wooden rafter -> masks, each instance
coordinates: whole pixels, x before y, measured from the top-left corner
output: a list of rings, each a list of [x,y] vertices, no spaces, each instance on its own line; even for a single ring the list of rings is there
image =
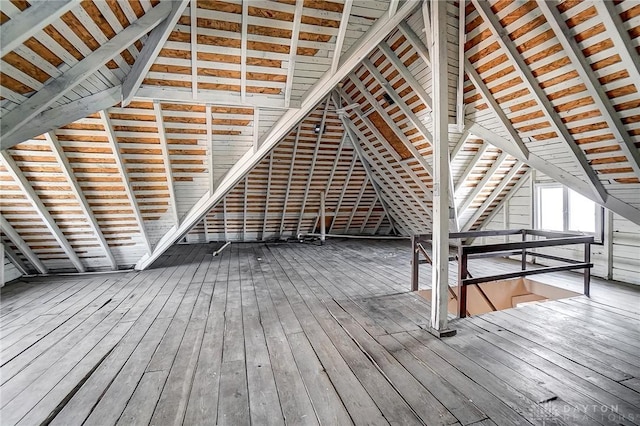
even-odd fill
[[[518,180],[515,184],[509,191],[503,199],[495,206],[489,214],[481,223],[478,227],[478,229],[482,229],[488,225],[498,213],[509,201],[517,192],[523,185],[532,174],[532,169],[528,169]],[[472,242],[466,242],[469,244]]]
[[[4,217],[0,215],[0,228],[6,236],[18,249],[36,269],[41,274],[48,274],[48,269],[19,234]]]
[[[349,217],[344,229],[344,232],[347,233],[349,229],[357,211],[361,201],[366,189],[369,182],[368,176],[365,176],[365,179],[362,185],[359,193]],[[355,152],[354,155],[355,158]]]
[[[267,182],[265,200],[265,208],[263,218],[262,238],[263,240],[266,233],[267,222],[268,210],[270,199],[271,187],[273,164],[273,152],[271,152],[269,156],[269,162]],[[292,160],[293,163],[293,157]]]
[[[317,136],[313,154],[311,160],[311,164],[305,188],[297,226],[296,229],[296,235],[299,234],[310,189],[312,178],[315,168],[323,134],[324,134],[326,122],[326,118],[330,103],[330,96],[327,96],[320,124],[320,129]]]
[[[162,155],[169,194],[169,200],[172,215],[175,226],[178,227],[180,223],[174,184],[173,173],[169,149],[165,131],[164,122],[161,105],[156,102],[153,105]]]
[[[348,51],[344,56],[336,72],[332,74],[329,69],[307,93],[301,103],[300,108],[288,110],[272,127],[270,132],[261,139],[261,144],[258,152],[243,157],[227,174],[216,190],[214,194],[202,198],[184,219],[179,227],[165,234],[161,239],[152,255],[144,257],[136,265],[136,269],[145,269],[150,265],[176,241],[190,229],[238,183],[243,177],[248,172],[271,151],[274,146],[284,137],[341,81],[358,65],[362,58],[371,52],[377,45],[382,40],[419,6],[419,2],[404,2],[392,18],[383,17],[375,21],[369,28]]]
[[[331,233],[335,224],[337,218],[343,202],[345,194],[346,194],[350,180],[356,164],[357,156],[354,154],[347,173],[337,204],[335,209],[335,213],[332,221],[329,228],[329,233]]]
[[[484,141],[478,149],[477,153],[473,157],[459,178],[454,187],[454,191],[457,193],[473,170],[488,148],[490,146]]]
[[[462,201],[458,207],[460,214],[462,214],[466,211],[473,201],[480,193],[490,181],[493,177],[493,176],[506,160],[508,156],[507,152],[502,152],[498,157],[492,164],[487,171],[483,172],[483,176],[481,179],[467,196],[465,200]]]
[[[4,252],[4,256],[20,271],[21,275],[28,275],[31,268],[27,267],[27,265],[22,261],[18,255],[8,244],[2,243],[1,248]]]
[[[289,63],[287,69],[287,74],[285,86],[285,107],[288,108],[291,102],[291,96],[293,85],[298,42],[301,25],[302,15],[304,4],[304,0],[296,0],[296,3],[294,15],[292,33],[290,41],[289,54]]]
[[[383,41],[380,43],[379,48],[384,55],[399,72],[402,77],[415,93],[427,107],[429,110],[433,110],[433,103],[431,97],[423,87],[403,63],[400,59],[387,43]],[[384,81],[387,85],[388,82]]]
[[[450,157],[452,161],[455,159],[462,148],[467,141],[470,135],[468,122],[464,127],[461,135],[458,141],[451,152],[451,153]]]
[[[364,169],[368,178],[371,182],[377,197],[380,202],[382,207],[392,226],[394,226],[394,218],[389,214],[389,209],[394,209],[390,202],[389,206],[384,200],[381,187],[377,184],[378,180],[372,171],[369,163],[366,159],[360,147],[357,136],[353,132],[350,126],[347,118],[340,114],[340,117],[350,142]]]
[[[5,166],[9,173],[20,188],[24,195],[32,205],[43,222],[47,227],[76,269],[80,272],[85,272],[86,269],[63,233],[58,226],[46,207],[9,153],[5,151],[0,151],[0,155]]]
[[[629,73],[635,83],[636,88],[640,93],[640,60],[634,43],[631,39],[625,25],[617,12],[615,3],[610,1],[596,1],[592,3],[597,8],[598,16],[602,18],[607,33],[611,38],[615,47],[615,50],[620,56],[625,68]]]
[[[242,230],[242,241],[246,241],[247,220],[248,198],[248,177],[245,177],[244,181],[243,200]]]
[[[462,228],[461,232],[469,231],[473,225],[487,210],[502,192],[520,170],[524,163],[517,161],[510,170],[501,180],[497,187],[493,189],[489,195],[477,209]]]
[[[396,188],[398,183],[408,193],[414,201],[412,201],[403,194],[402,192],[398,191],[398,195],[413,212],[414,217],[425,217],[430,220],[430,208],[425,202],[409,185],[397,172],[383,157],[373,146],[367,139],[363,133],[350,121],[347,122],[350,129],[356,136],[359,142],[363,143],[370,151],[374,158],[368,157],[370,156],[362,151],[362,154],[369,162],[376,171],[385,181],[389,188]],[[387,175],[388,172],[395,180],[395,182],[391,181]],[[371,130],[368,126],[367,130]]]
[[[80,207],[87,219],[89,225],[94,233],[97,240],[111,266],[112,270],[117,270],[118,266],[109,246],[100,228],[100,226],[76,178],[72,168],[55,134],[50,132],[45,134],[45,138],[49,143],[52,151],[58,163],[63,174],[70,185],[71,190],[78,201]]]
[[[342,138],[335,156],[331,171],[325,187],[325,195],[327,195],[333,182],[334,177],[337,169],[343,148],[347,138],[347,135],[345,131]]]
[[[175,26],[178,20],[189,3],[189,0],[176,0],[168,2],[163,2],[152,10],[157,9],[160,5],[164,5],[165,10],[161,19],[143,33],[145,34],[153,27],[153,30],[147,39],[143,48],[122,84],[122,105],[127,106],[132,100],[158,55]],[[144,16],[146,16],[152,11],[147,11]]]
[[[398,28],[412,46],[415,49],[419,56],[427,66],[430,66],[431,64],[430,54],[428,48],[422,42],[417,34],[413,30],[406,22],[401,22]]]
[[[332,60],[331,65],[331,72],[335,72],[338,67],[345,38],[351,13],[351,9],[353,4],[353,0],[345,0],[343,7],[341,19],[339,26],[338,34],[336,37],[336,41]]]
[[[152,248],[150,242],[136,197],[133,191],[127,171],[125,162],[120,151],[110,119],[106,110],[99,111],[99,113],[102,124],[105,130],[108,142],[111,150],[114,156],[116,167],[118,168],[119,174],[123,182],[125,192],[130,201],[134,215],[143,243],[148,255],[152,254]]]
[[[523,158],[527,158],[529,155],[529,151],[526,147],[519,134],[484,82],[482,80],[469,60],[465,58],[464,65],[466,73],[470,80],[483,97],[488,104],[490,109],[498,118],[500,122],[512,139],[516,149],[518,150]]]
[[[548,22],[563,47],[564,51],[572,62],[582,81],[601,113],[608,126],[629,162],[636,176],[640,177],[640,152],[635,146],[634,142],[630,137],[613,105],[592,69],[580,48],[573,38],[568,36],[571,32],[555,6],[551,3],[543,1],[538,3]],[[640,91],[640,66],[636,71],[636,86]],[[612,3],[609,7],[603,5],[602,9],[616,9]],[[636,62],[640,62],[637,53],[633,55]],[[628,54],[627,49],[623,49],[622,55]]]
[[[521,77],[527,88],[536,101],[555,132],[562,138],[587,178],[597,200],[601,204],[605,202],[608,196],[607,192],[593,169],[590,165],[585,154],[575,141],[558,114],[556,114],[553,106],[542,89],[537,82],[534,75],[515,45],[504,31],[503,27],[487,2],[476,0],[472,0],[475,7],[482,18],[488,25],[501,47],[515,67],[516,71]]]
[[[140,18],[58,77],[50,81],[41,89],[3,117],[1,128],[3,137],[15,132],[28,123],[35,117],[69,92],[80,83],[144,35],[150,30],[155,27],[167,16],[171,7],[170,3],[163,2],[148,11]]]
[[[42,112],[37,115],[30,121],[28,126],[23,126],[12,134],[5,136],[4,134],[0,141],[1,150],[8,149],[20,143],[73,122],[84,118],[99,111],[113,106],[120,102],[120,85],[112,88],[96,93],[61,106],[55,107]]]
[[[205,105],[205,113],[206,137],[207,148],[208,158],[209,190],[210,194],[213,194],[215,187],[214,164],[214,147],[212,134],[213,128],[212,110],[211,105]]]
[[[0,58],[4,56],[18,47],[30,38],[58,19],[67,12],[79,4],[81,0],[60,0],[54,1],[33,2],[31,6],[4,24],[0,28]]]
[[[378,198],[377,193],[375,197],[374,197],[365,217],[363,222],[360,228],[360,233],[363,233],[374,209],[376,204],[378,200]],[[370,181],[369,177],[367,176],[366,182]],[[384,217],[386,215],[380,215]],[[373,186],[373,181],[372,184]]]
[[[395,122],[367,89],[357,76],[351,74],[349,78],[360,92],[367,100],[372,107],[371,111],[376,111],[394,133],[410,152],[413,156],[421,165],[426,172],[431,176],[433,172],[431,166]],[[430,190],[425,186],[421,179],[418,178],[417,182],[425,192],[430,199]],[[354,111],[358,114],[359,118],[368,123],[370,122],[358,107]],[[389,145],[385,138],[382,138],[382,142],[392,154],[396,151]],[[352,100],[343,89],[338,89],[341,96],[351,102]],[[397,158],[397,161],[401,162],[401,158]],[[376,126],[371,125],[374,130]]]
[[[596,202],[592,187],[586,182],[563,169],[531,153],[528,159],[521,158],[518,151],[514,147],[512,142],[496,134],[492,131],[483,127],[476,123],[470,123],[470,129],[471,133],[483,139],[489,143],[516,158],[523,161],[529,166],[543,173],[558,182],[562,182],[567,187]],[[632,222],[640,225],[640,209],[637,208],[611,195],[609,195],[604,203],[600,204]]]
[[[198,99],[198,47],[197,49],[198,41],[198,29],[197,0],[191,0],[190,5],[190,43],[191,65],[191,81],[192,95],[193,99]]]
[[[285,193],[285,197],[282,210],[280,226],[279,231],[279,235],[282,236],[284,229],[284,224],[291,185],[292,180],[294,171],[295,160],[300,136],[301,129],[301,125],[299,124],[297,129],[295,138],[294,142],[293,151],[286,188]]]
[[[388,167],[388,163],[382,160],[376,150],[373,150],[372,154],[377,157],[373,159],[361,149],[360,142],[366,143],[366,139],[353,123],[345,117],[341,117],[346,130],[349,132],[349,137],[357,152],[362,163],[367,165],[366,169],[371,180],[377,184],[379,188],[384,188],[390,199],[394,200],[394,204],[400,204],[395,197],[399,197],[403,202],[411,211],[411,215],[407,217],[405,212],[402,214],[396,212],[399,217],[403,218],[407,223],[411,223],[412,232],[418,232],[421,226],[414,219],[425,213],[429,215],[427,206],[419,199],[407,184],[392,168]],[[414,197],[414,201],[409,200],[402,191],[394,191],[393,189],[397,187],[399,183],[401,187]],[[390,173],[395,180],[395,182],[390,179],[386,172]],[[416,202],[421,208],[416,210]],[[378,164],[379,161],[384,165],[384,168]],[[382,193],[378,193],[381,199],[383,198]],[[371,172],[372,167],[377,174]]]
[[[241,99],[243,103],[246,101],[246,92],[247,70],[247,44],[248,38],[249,0],[242,0],[242,8],[241,31],[241,59],[240,63],[241,67],[240,75],[241,81],[240,87],[241,95]]]

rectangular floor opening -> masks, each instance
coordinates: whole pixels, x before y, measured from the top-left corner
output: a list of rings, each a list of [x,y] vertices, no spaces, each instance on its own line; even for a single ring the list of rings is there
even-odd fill
[[[579,296],[579,293],[556,287],[526,278],[511,279],[495,281],[467,286],[467,315],[478,315],[490,312],[514,308],[531,304],[572,297]],[[450,287],[448,309],[451,314],[457,314],[458,306],[458,287]],[[422,297],[431,301],[431,290],[420,290],[416,292]]]

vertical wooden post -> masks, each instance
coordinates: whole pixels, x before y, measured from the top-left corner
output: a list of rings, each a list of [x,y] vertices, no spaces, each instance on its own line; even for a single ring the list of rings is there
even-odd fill
[[[464,252],[464,246],[460,244],[458,251],[458,315],[461,319],[467,316],[467,288],[462,281],[467,278],[468,272],[467,263],[468,261],[467,256]]]
[[[526,263],[527,259],[526,252],[526,248],[522,248],[521,261],[521,270],[526,270]],[[522,238],[522,240],[524,243],[527,239],[527,233],[525,229],[521,230]]]
[[[419,254],[417,246],[418,240],[418,235],[412,235],[411,240],[412,253],[411,264],[411,291],[417,291],[419,287]]]
[[[326,233],[325,206],[325,193],[323,190],[320,194],[320,232],[321,236],[320,237],[321,245],[323,245],[325,241],[326,237]]]
[[[584,270],[584,295],[590,298],[590,274],[591,268],[587,267]],[[585,243],[584,252],[584,263],[589,264],[591,261],[591,243]]]
[[[449,137],[448,126],[449,122],[448,85],[447,15],[447,1],[433,1],[431,5],[431,24],[432,34],[427,34],[427,38],[433,35],[432,64],[434,131],[433,137],[434,141],[433,167],[434,173],[433,199],[432,284],[431,332],[439,337],[455,334],[455,332],[448,329],[448,313],[449,285],[448,281],[449,235],[449,182],[450,178],[449,161]],[[428,29],[428,17],[428,13],[425,17],[425,25]]]

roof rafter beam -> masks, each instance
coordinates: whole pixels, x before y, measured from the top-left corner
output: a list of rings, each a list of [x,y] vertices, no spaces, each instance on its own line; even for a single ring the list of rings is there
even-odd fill
[[[198,31],[197,12],[197,0],[190,0],[190,43],[191,65],[191,80],[192,96],[194,100],[198,98],[198,59],[197,55],[198,51],[197,44]]]
[[[152,253],[152,249],[141,212],[130,182],[126,168],[125,162],[120,151],[112,124],[106,110],[99,111],[99,113],[107,138],[110,148],[114,156],[115,162],[124,186],[125,192],[130,200],[136,222],[138,226],[141,238],[148,255]]]
[[[7,237],[18,249],[36,269],[41,274],[48,274],[48,269],[39,258],[6,219],[5,217],[0,215],[0,228]]]
[[[118,270],[118,265],[102,232],[99,224],[76,178],[72,168],[56,135],[49,131],[45,136],[51,147],[51,149],[67,181],[69,182],[71,190],[78,201],[81,209],[87,218],[90,227],[98,240],[98,242],[111,266],[112,270]]]
[[[0,151],[0,155],[5,166],[11,176],[18,185],[25,196],[33,206],[37,213],[68,257],[71,262],[79,272],[85,272],[86,269],[64,234],[60,229],[46,207],[9,153],[5,151]]]
[[[464,125],[463,131],[457,143],[451,153],[450,157],[452,161],[455,159],[462,148],[467,141],[470,135],[469,129],[468,125]]]
[[[378,200],[378,198],[377,193],[376,195],[373,199],[361,226],[360,230],[361,235],[364,231],[373,211]],[[367,175],[365,183],[366,184],[362,187],[366,186],[367,182],[369,182],[369,178]]]
[[[381,185],[379,185],[379,181],[371,169],[371,166],[368,160],[362,151],[358,141],[358,137],[353,132],[349,125],[350,121],[344,116],[340,116],[342,122],[349,139],[354,150],[365,170],[366,174],[371,182],[377,197],[379,199],[385,213],[389,218],[391,225],[395,228],[394,221],[407,233],[407,229],[398,223],[398,219],[393,217],[389,212],[391,208],[398,216],[408,223],[406,217],[396,211],[393,203],[385,202]],[[413,228],[409,225],[409,233],[413,232]]]
[[[487,171],[483,173],[483,177],[476,185],[471,192],[461,204],[458,208],[459,212],[462,214],[465,212],[474,200],[484,189],[493,176],[506,160],[508,156],[507,152],[502,152]]]
[[[350,138],[357,150],[361,161],[366,160],[369,165],[378,173],[380,179],[376,179],[375,173],[369,177],[378,183],[381,187],[386,188],[385,192],[397,187],[397,184],[385,173],[388,172],[402,188],[408,192],[415,202],[412,202],[405,194],[400,191],[393,191],[395,203],[397,203],[396,194],[407,205],[414,215],[404,218],[408,223],[413,221],[412,228],[416,231],[421,227],[415,218],[424,215],[430,218],[430,214],[428,206],[418,197],[407,183],[398,174],[381,156],[377,150],[373,149],[371,145],[357,127],[346,117],[341,117],[346,128],[348,129]],[[370,156],[361,149],[360,142],[369,148],[373,157]],[[421,208],[417,209],[415,204]],[[383,185],[380,181],[384,181]]]
[[[353,4],[353,0],[345,0],[343,7],[341,19],[337,36],[331,66],[331,71],[332,73],[336,71],[338,67],[345,38],[349,20],[350,19],[351,9]]]
[[[157,21],[152,30],[134,64],[122,84],[122,105],[127,106],[135,96],[143,81],[182,14],[189,3],[189,0],[173,0],[175,1],[163,2],[152,10],[156,9],[165,3],[165,10],[159,21]],[[151,28],[150,28],[142,34],[146,34]],[[143,17],[150,12],[148,10]]]
[[[311,167],[309,171],[305,188],[298,223],[296,229],[296,236],[299,235],[304,213],[313,175],[315,170],[319,149],[321,144],[322,136],[325,130],[326,118],[330,103],[330,96],[327,96],[320,124],[320,130],[318,133],[311,162]]]
[[[492,111],[498,118],[500,122],[512,139],[515,146],[518,150],[523,158],[527,158],[529,155],[529,151],[526,147],[519,134],[509,119],[504,111],[500,106],[469,60],[465,57],[464,62],[464,66],[466,73],[470,80],[476,88],[480,92]]]
[[[361,187],[360,191],[356,200],[353,208],[351,212],[348,220],[344,229],[344,232],[347,233],[349,229],[357,211],[369,181],[369,180],[368,176],[365,176],[365,179]],[[355,158],[355,154],[354,152],[354,156]]]
[[[342,137],[335,157],[327,184],[325,190],[325,195],[328,195],[331,186],[334,178],[341,155],[343,148],[347,138],[346,131]]]
[[[207,104],[205,107],[205,113],[206,133],[207,131],[206,140],[208,153],[209,193],[213,194],[215,187],[214,164],[214,159],[212,129],[213,123],[212,114],[212,110],[211,105]]]
[[[61,75],[48,83],[19,106],[12,110],[3,117],[1,128],[3,138],[15,132],[27,124],[35,117],[69,92],[80,83],[107,63],[161,22],[170,11],[171,6],[168,2],[163,2],[148,11],[141,17]]]
[[[481,223],[478,227],[478,230],[481,230],[490,223],[493,219],[499,212],[517,192],[524,184],[532,174],[532,168],[526,171],[509,191],[506,195],[494,208],[489,214]],[[465,244],[471,244],[476,238],[470,238],[465,241]]]
[[[411,14],[420,3],[413,1],[402,3],[393,18],[382,17],[375,21],[363,35],[351,47],[344,55],[337,71],[332,74],[329,69],[310,89],[297,109],[290,109],[272,126],[272,130],[263,137],[258,152],[243,156],[231,169],[217,188],[214,194],[202,197],[183,219],[181,226],[164,235],[151,255],[143,257],[136,265],[136,270],[145,269],[150,265],[176,241],[190,229],[240,181],[242,177],[264,158],[272,148],[296,126],[323,98],[359,64],[363,57],[367,55],[392,31],[396,29],[398,24]]]
[[[387,43],[384,41],[380,43],[379,48],[384,55],[399,72],[402,77],[416,94],[431,111],[433,108],[433,102],[431,97],[417,80],[400,59]]]
[[[301,25],[302,13],[304,5],[304,0],[296,0],[292,32],[289,51],[289,64],[287,68],[287,74],[285,86],[285,107],[289,108],[291,100],[296,60],[297,56],[297,47]]]
[[[407,149],[411,152],[413,156],[427,172],[431,177],[433,174],[433,170],[426,160],[395,122],[381,106],[379,103],[367,89],[358,77],[352,74],[348,77],[360,92],[367,100],[372,107],[372,111],[376,111],[399,139],[400,139]],[[348,100],[352,103],[350,98],[343,88],[338,88],[338,91],[342,97]],[[358,108],[356,111],[361,119],[366,119],[365,114]],[[382,143],[389,144],[385,139]],[[396,152],[393,150],[389,152]],[[421,180],[419,181],[424,185]]]
[[[329,228],[329,233],[331,233],[343,202],[348,186],[350,180],[356,163],[357,157],[358,156],[354,155],[350,164],[347,174],[345,178],[345,182],[342,188],[342,190],[337,203],[334,216]]]
[[[241,99],[244,104],[246,99],[246,95],[247,65],[247,52],[248,36],[249,0],[242,0],[241,34],[241,81]]]
[[[499,184],[491,193],[487,198],[468,220],[462,229],[461,232],[469,231],[473,225],[485,212],[520,170],[524,164],[518,160],[511,169],[506,176],[505,175]]]
[[[489,146],[486,142],[483,142],[478,151],[471,160],[459,178],[454,187],[454,192],[458,192],[466,180],[486,151]]]
[[[273,161],[273,151],[269,155],[269,164],[267,182],[266,192],[265,207],[263,218],[262,237],[263,241],[266,233],[267,222],[268,210],[270,200],[271,184],[272,177]]]
[[[4,254],[13,265],[20,271],[21,275],[28,275],[30,268],[21,260],[17,254],[8,244],[2,243],[2,250],[4,250]]]
[[[176,227],[178,227],[180,223],[174,184],[173,174],[170,155],[164,126],[164,122],[161,105],[157,102],[154,102],[153,107],[158,128],[158,132],[165,171],[169,195],[169,199],[173,220]]]
[[[613,196],[609,195],[604,203],[597,200],[591,186],[583,180],[545,160],[532,153],[530,155],[528,159],[520,158],[518,152],[513,146],[512,142],[500,136],[476,123],[470,122],[470,129],[471,133],[483,139],[489,143],[516,158],[523,161],[531,167],[543,173],[558,182],[562,182],[564,185],[597,203],[609,209],[636,224],[640,225],[640,209],[620,200]]]
[[[594,4],[598,12],[598,16],[602,18],[607,33],[611,38],[615,47],[615,51],[619,54],[626,69],[631,75],[637,89],[640,91],[640,64],[640,60],[636,51],[633,43],[620,16],[617,11],[615,3],[608,1],[595,1]]]
[[[565,52],[572,62],[592,98],[602,114],[604,119],[620,146],[636,175],[640,177],[640,151],[636,148],[613,105],[595,75],[581,50],[573,38],[568,36],[571,31],[553,3],[538,2],[538,6],[542,11],[548,23],[563,47]],[[636,70],[636,83],[640,81],[640,71]],[[608,9],[615,8],[615,4],[608,6],[600,6]],[[621,56],[625,54],[621,49],[616,49]],[[636,87],[640,90],[640,82]],[[636,61],[640,62],[635,54]],[[633,71],[628,69],[631,74]]]
[[[120,102],[120,94],[121,86],[117,86],[71,102],[67,104],[49,109],[38,114],[30,121],[28,126],[23,126],[15,132],[7,136],[4,135],[0,140],[0,146],[3,150],[11,148],[17,144],[70,123],[84,118],[99,111],[113,106]]]
[[[428,49],[420,39],[419,37],[407,23],[403,21],[398,27],[401,32],[416,51],[421,59],[424,61],[427,66],[431,67],[431,61],[430,54]]]
[[[58,19],[68,11],[80,4],[80,0],[59,0],[57,1],[52,1],[32,2],[32,5],[13,18],[2,25],[0,29],[0,58],[4,56],[18,47],[30,38]]]
[[[555,111],[553,106],[542,89],[537,82],[533,73],[502,26],[497,17],[492,11],[489,3],[478,0],[472,0],[475,8],[483,19],[489,26],[501,47],[506,53],[510,61],[516,65],[515,69],[521,76],[523,81],[536,101],[541,107],[542,111],[554,130],[569,148],[584,174],[600,205],[605,202],[608,195],[596,173],[591,167],[584,152],[577,144],[559,116]]]
[[[301,124],[299,124],[297,129],[295,138],[294,143],[291,163],[290,165],[289,172],[285,194],[285,198],[284,200],[280,226],[279,231],[280,237],[283,233],[284,229],[284,224],[290,191],[293,175],[296,155],[299,142],[300,135],[301,129]]]
[[[388,162],[384,159],[382,155],[356,126],[349,120],[349,125],[353,133],[355,133],[361,143],[365,145],[372,153],[373,157],[378,163],[372,163],[380,175],[386,177],[386,173],[381,170],[387,170],[396,181],[407,191],[422,210],[413,208],[415,207],[411,201],[403,195],[401,195],[402,199],[413,209],[416,216],[425,215],[429,218],[431,217],[429,208],[424,201],[407,183]],[[375,128],[372,129],[365,121],[366,128],[373,132],[377,140],[380,140],[379,135],[375,135]],[[411,170],[403,162],[398,162],[402,167]],[[390,181],[387,183],[393,187],[397,186]],[[431,193],[424,193],[428,198]],[[368,154],[363,154],[368,158]],[[412,174],[407,172],[410,176]]]

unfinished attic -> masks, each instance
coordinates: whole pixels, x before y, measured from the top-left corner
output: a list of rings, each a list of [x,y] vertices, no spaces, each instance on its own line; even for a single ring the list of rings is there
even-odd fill
[[[1,0],[0,5],[0,215],[2,271],[0,297],[0,423],[4,425],[347,425],[351,424],[446,425],[640,425],[640,1],[509,0]]]

